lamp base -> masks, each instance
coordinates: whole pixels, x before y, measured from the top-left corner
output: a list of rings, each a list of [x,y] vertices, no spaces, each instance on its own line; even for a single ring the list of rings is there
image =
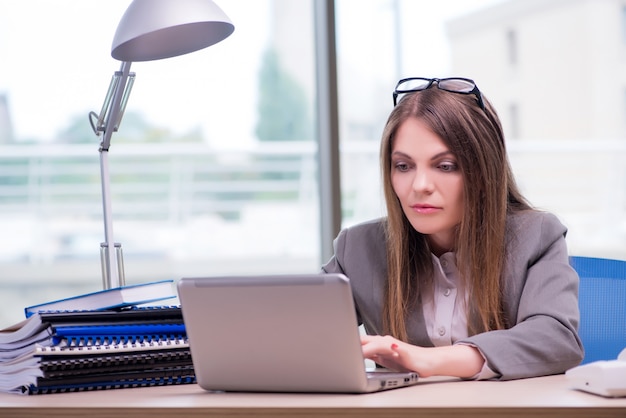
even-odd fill
[[[108,243],[105,242],[100,244],[100,250],[102,274],[103,289],[108,289],[112,287],[123,286],[125,285],[125,279],[123,257],[121,243],[115,243],[114,245],[116,254],[115,255],[117,263],[117,273],[118,281],[117,285],[111,283],[111,273],[109,270],[109,248]]]

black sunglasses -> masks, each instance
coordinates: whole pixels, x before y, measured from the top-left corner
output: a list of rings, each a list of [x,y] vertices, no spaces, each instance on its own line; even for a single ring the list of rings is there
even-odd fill
[[[395,107],[400,98],[407,94],[428,89],[435,85],[442,90],[454,93],[463,94],[473,94],[477,98],[478,104],[483,111],[486,111],[481,92],[477,87],[474,81],[470,79],[454,77],[455,78],[428,78],[415,77],[399,80],[393,93],[393,102]]]

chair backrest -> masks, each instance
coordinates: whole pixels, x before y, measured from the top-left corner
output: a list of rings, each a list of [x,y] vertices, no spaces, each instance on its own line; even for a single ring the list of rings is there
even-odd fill
[[[626,347],[626,261],[611,259],[576,256],[572,256],[569,261],[580,277],[579,300],[579,305],[581,317],[579,332],[585,351],[585,356],[581,364],[599,360],[611,360],[616,359],[621,350]]]

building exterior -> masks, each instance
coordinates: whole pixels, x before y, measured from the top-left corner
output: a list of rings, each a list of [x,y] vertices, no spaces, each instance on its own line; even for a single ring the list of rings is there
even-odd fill
[[[509,139],[587,139],[600,140],[626,138],[626,2],[622,0],[509,0],[448,22],[447,29],[451,47],[453,72],[472,76],[498,109]]]
[[[13,134],[12,124],[11,120],[7,94],[0,94],[0,144],[5,143],[10,143],[14,141]]]
[[[508,154],[521,190],[535,206],[555,212],[569,229],[568,242],[571,253],[626,259],[626,122],[626,0],[508,0],[447,22],[446,29],[451,49],[452,73],[472,77],[493,103],[501,118],[507,141]]]

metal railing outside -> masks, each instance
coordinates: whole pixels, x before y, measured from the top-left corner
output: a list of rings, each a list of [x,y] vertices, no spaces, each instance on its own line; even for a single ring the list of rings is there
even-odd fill
[[[174,278],[190,273],[207,274],[240,271],[254,272],[312,270],[319,267],[319,196],[315,143],[309,142],[260,143],[255,149],[240,151],[214,150],[205,145],[129,144],[116,145],[110,155],[112,204],[116,236],[123,245],[127,270],[127,282],[161,278]],[[34,286],[60,289],[86,285],[92,291],[100,285],[99,242],[103,239],[102,208],[97,148],[85,145],[1,145],[0,150],[0,255],[0,284],[3,294],[17,304],[34,302],[7,295],[24,293]],[[557,214],[568,227],[568,245],[573,254],[626,259],[626,154],[626,141],[563,141],[535,140],[508,143],[510,159],[522,190],[534,204]],[[383,215],[384,209],[379,177],[377,141],[343,143],[341,149],[343,226]]]

